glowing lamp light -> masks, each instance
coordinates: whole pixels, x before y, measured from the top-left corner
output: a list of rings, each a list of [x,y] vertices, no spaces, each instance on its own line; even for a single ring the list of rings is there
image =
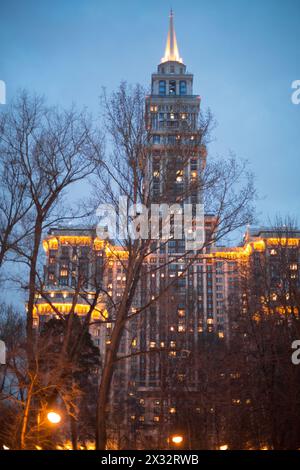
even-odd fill
[[[57,412],[51,411],[49,413],[48,411],[47,417],[48,421],[53,424],[58,424],[61,420],[61,416]]]
[[[224,450],[222,451],[227,450],[228,450],[228,445],[226,444],[221,446],[220,445],[220,450]]]
[[[173,435],[171,439],[172,443],[177,444],[175,445],[180,445],[183,441],[183,436],[181,435]]]

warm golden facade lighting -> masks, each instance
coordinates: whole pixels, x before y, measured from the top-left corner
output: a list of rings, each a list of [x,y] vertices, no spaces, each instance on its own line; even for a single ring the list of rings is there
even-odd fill
[[[108,258],[123,259],[128,259],[128,252],[124,249],[107,245],[105,251],[105,253]]]
[[[268,238],[267,240],[267,244],[273,246],[298,246],[300,243],[300,238]]]
[[[56,313],[57,310],[59,313],[66,314],[70,312],[72,308],[72,304],[70,303],[52,303],[51,305],[48,303],[42,303],[36,305],[36,312],[39,314],[43,314]],[[78,315],[83,315],[87,314],[90,308],[90,306],[86,304],[76,304],[75,307],[75,313],[80,314]]]
[[[91,236],[59,236],[55,237],[48,238],[43,241],[43,247],[46,252],[49,250],[58,250],[59,245],[82,246],[90,246],[93,241],[93,246],[95,251],[99,251],[104,248],[105,241],[100,239],[96,237],[94,240]]]
[[[94,243],[94,247],[95,251],[99,251],[103,249],[104,245],[104,240],[100,240],[99,238],[95,238]]]

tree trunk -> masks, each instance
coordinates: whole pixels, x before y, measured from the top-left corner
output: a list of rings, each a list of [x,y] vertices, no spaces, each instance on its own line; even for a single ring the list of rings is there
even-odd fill
[[[72,449],[74,450],[78,450],[78,438],[77,427],[77,423],[74,417],[72,416],[70,416],[70,429],[71,433]]]
[[[36,379],[32,379],[30,385],[28,389],[28,391],[25,404],[25,408],[22,423],[20,438],[20,449],[25,449],[26,443],[26,433],[29,416],[33,388],[35,380]]]
[[[34,243],[32,255],[30,261],[29,287],[29,292],[27,310],[26,332],[27,340],[28,356],[29,362],[29,366],[33,359],[33,314],[35,298],[36,290],[36,274],[38,254],[41,241],[42,233],[42,221],[40,217],[38,217],[35,224],[34,239]]]
[[[109,397],[114,368],[114,362],[118,349],[123,330],[123,312],[119,311],[117,319],[111,337],[111,342],[107,349],[99,389],[97,406],[96,427],[96,450],[105,450],[106,447],[107,435],[106,414]]]

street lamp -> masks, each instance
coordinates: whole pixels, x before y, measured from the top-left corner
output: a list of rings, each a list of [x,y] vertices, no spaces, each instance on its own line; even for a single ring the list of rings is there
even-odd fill
[[[228,445],[226,444],[222,445],[221,444],[220,449],[221,451],[228,450]]]
[[[56,424],[60,423],[61,419],[61,415],[58,413],[54,411],[49,411],[47,414],[47,418],[50,423],[52,424]]]
[[[178,445],[182,444],[183,440],[183,436],[178,434],[179,435],[173,435],[171,438],[172,443],[176,445]]]

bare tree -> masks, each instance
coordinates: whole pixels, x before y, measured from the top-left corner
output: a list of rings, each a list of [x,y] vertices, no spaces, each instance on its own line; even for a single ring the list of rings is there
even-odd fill
[[[47,107],[43,99],[37,96],[31,96],[23,91],[2,117],[2,121],[0,141],[2,154],[11,156],[7,165],[14,165],[8,170],[15,171],[21,182],[21,188],[26,188],[26,193],[18,196],[17,200],[22,199],[28,200],[26,207],[30,208],[30,224],[32,231],[22,245],[17,247],[19,255],[25,259],[29,269],[27,317],[27,334],[28,344],[32,346],[32,328],[34,300],[36,289],[37,262],[43,230],[55,221],[63,218],[65,208],[59,205],[63,196],[70,185],[82,180],[90,175],[99,163],[101,156],[101,140],[98,133],[92,128],[91,121],[85,113],[76,111],[75,108],[65,111]],[[24,210],[16,209],[17,217],[23,216]]]
[[[228,437],[233,447],[239,445],[248,448],[295,449],[299,447],[299,424],[297,418],[299,411],[299,368],[291,363],[291,345],[294,339],[299,339],[299,233],[294,222],[290,219],[277,218],[274,225],[262,231],[261,237],[264,241],[264,249],[253,253],[247,261],[240,265],[240,291],[231,304],[229,314],[232,327],[231,338],[231,349],[236,353],[232,355],[231,367],[233,367],[237,376],[236,385],[236,395],[239,411],[231,415],[232,419],[230,428],[236,431],[235,437],[233,432]],[[242,409],[247,418],[248,426],[244,430],[239,426]]]
[[[3,215],[10,211],[14,226],[21,227],[21,235],[15,235],[13,246],[18,261],[23,262],[27,268],[28,280],[25,287],[28,292],[26,331],[26,340],[29,365],[35,363],[33,315],[39,283],[39,267],[38,262],[43,230],[60,221],[75,218],[81,215],[67,210],[66,200],[61,200],[70,186],[90,176],[101,160],[102,142],[100,133],[93,128],[92,121],[86,113],[77,111],[74,107],[67,111],[48,107],[43,99],[35,95],[31,96],[24,91],[16,99],[2,116],[0,137],[1,155],[8,158],[6,163],[2,165],[3,172],[2,177],[9,175],[8,185],[12,185],[12,174],[16,174],[16,196],[12,188],[8,192],[7,202],[3,202]],[[29,415],[27,411],[31,395],[27,392],[22,427],[26,430]],[[2,253],[13,245],[8,243],[11,229],[8,220]],[[22,231],[26,222],[25,232]]]
[[[234,158],[219,160],[205,167],[203,166],[195,179],[187,181],[177,194],[168,196],[171,190],[170,175],[176,177],[183,175],[186,162],[193,156],[199,159],[199,152],[205,152],[205,144],[209,134],[211,115],[201,119],[195,141],[187,146],[184,141],[184,134],[166,149],[166,170],[159,175],[161,179],[160,184],[166,190],[154,195],[152,182],[158,176],[157,172],[152,170],[154,151],[149,139],[149,128],[145,111],[145,92],[140,86],[131,89],[123,83],[118,90],[109,97],[104,93],[103,99],[104,107],[105,126],[109,139],[111,151],[98,170],[97,194],[101,195],[97,202],[110,204],[118,213],[118,196],[125,196],[131,204],[142,204],[149,209],[152,202],[184,203],[193,192],[200,191],[205,194],[207,211],[212,209],[216,215],[215,222],[211,235],[206,240],[203,248],[195,252],[188,250],[166,258],[165,266],[178,259],[184,259],[185,267],[179,276],[184,278],[186,272],[205,248],[232,231],[250,221],[252,217],[252,204],[254,193],[252,178],[245,165],[240,163]],[[167,281],[156,295],[149,296],[148,290],[143,301],[132,315],[131,308],[144,275],[150,275],[163,267],[151,267],[147,261],[151,253],[157,253],[157,240],[154,244],[150,237],[133,237],[129,229],[125,238],[117,241],[127,256],[121,256],[119,248],[112,246],[111,250],[124,269],[126,277],[121,295],[116,302],[109,294],[107,300],[112,306],[110,317],[113,325],[109,343],[107,347],[100,381],[98,402],[96,444],[98,449],[104,449],[106,444],[106,430],[107,410],[116,361],[121,359],[119,348],[122,337],[133,317],[141,315],[178,281]],[[144,226],[137,208],[134,213],[126,212],[127,227],[134,223],[137,231],[143,232]],[[176,172],[172,171],[170,158],[175,152],[180,156]],[[166,245],[172,237],[162,242]]]

